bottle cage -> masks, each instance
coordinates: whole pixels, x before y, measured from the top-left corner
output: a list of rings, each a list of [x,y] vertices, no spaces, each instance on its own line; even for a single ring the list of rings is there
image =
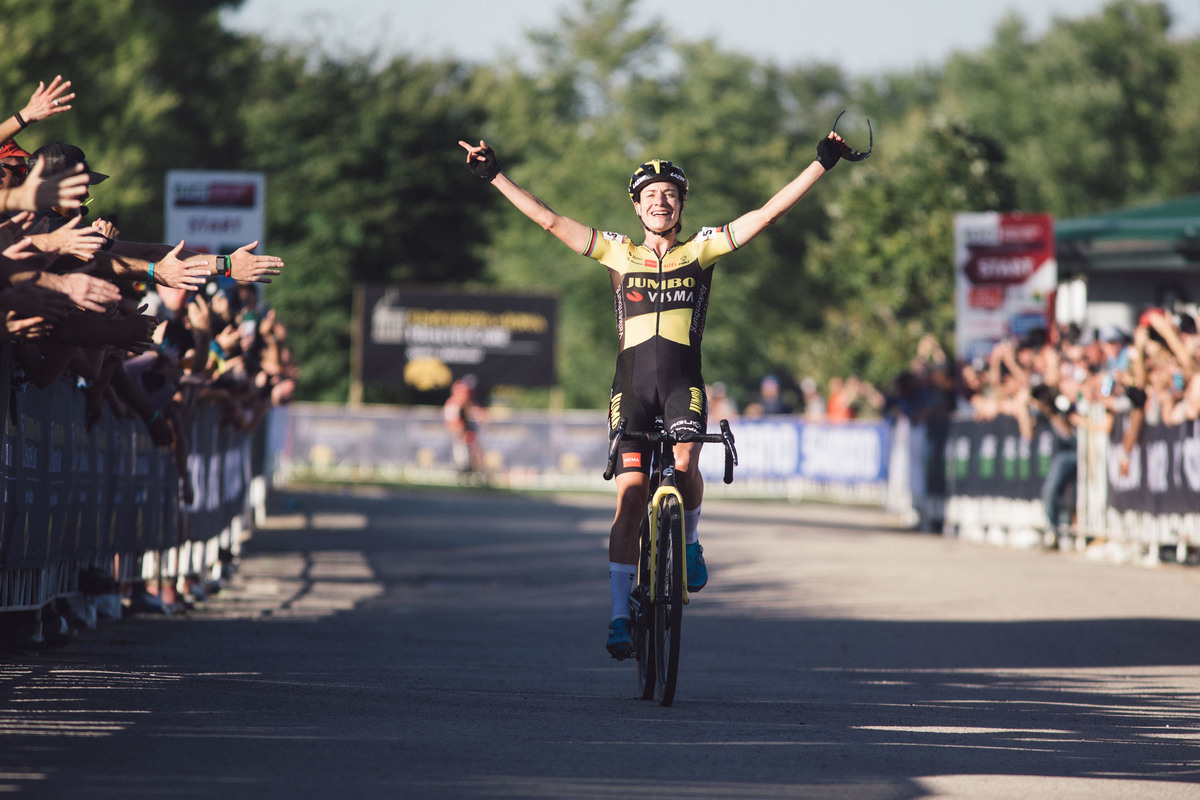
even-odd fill
[[[864,152],[860,151],[854,151],[847,145],[843,143],[843,151],[840,157],[848,161],[857,162],[864,160],[871,154],[873,147],[873,131],[868,117],[867,122],[869,134],[869,141],[868,150]],[[832,130],[836,133],[836,128],[839,120],[846,113],[844,109],[835,120]]]

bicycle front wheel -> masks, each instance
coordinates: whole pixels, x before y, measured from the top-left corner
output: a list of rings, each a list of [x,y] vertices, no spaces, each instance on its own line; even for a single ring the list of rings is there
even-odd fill
[[[677,497],[668,494],[659,506],[657,571],[656,582],[658,596],[654,605],[655,664],[657,675],[655,694],[661,705],[670,706],[674,700],[678,671],[684,592],[684,564],[685,552],[682,513]]]
[[[630,609],[637,665],[638,690],[640,699],[649,700],[654,698],[657,672],[655,661],[654,611],[649,599],[649,589],[651,582],[650,568],[649,527],[648,520],[643,517],[640,534],[640,553],[638,583],[631,596]]]

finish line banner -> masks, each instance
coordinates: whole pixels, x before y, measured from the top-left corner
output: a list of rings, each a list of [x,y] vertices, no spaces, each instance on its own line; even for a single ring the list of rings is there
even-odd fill
[[[420,391],[444,390],[456,379],[472,374],[482,386],[510,385],[532,387],[554,386],[557,382],[554,348],[558,298],[543,296],[462,293],[410,288],[359,286],[357,292],[360,338],[360,379],[364,384],[409,385]]]

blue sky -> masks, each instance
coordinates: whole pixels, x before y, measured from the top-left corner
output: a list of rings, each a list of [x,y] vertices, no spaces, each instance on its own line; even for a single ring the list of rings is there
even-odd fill
[[[817,61],[836,63],[851,74],[876,74],[887,70],[939,64],[954,51],[979,49],[990,43],[995,24],[1010,11],[1022,17],[1035,35],[1044,31],[1054,17],[1077,18],[1098,13],[1107,0],[846,0],[836,3],[812,0],[662,0],[637,4],[636,21],[665,20],[685,39],[714,38],[723,47],[782,64]],[[525,44],[524,31],[555,28],[561,12],[578,8],[578,0],[357,0],[342,7],[324,0],[247,0],[238,11],[224,14],[227,25],[271,38],[315,42],[335,53],[377,48],[386,55],[406,53],[487,61],[502,53],[519,54]],[[1200,37],[1200,0],[1168,0],[1177,36]]]

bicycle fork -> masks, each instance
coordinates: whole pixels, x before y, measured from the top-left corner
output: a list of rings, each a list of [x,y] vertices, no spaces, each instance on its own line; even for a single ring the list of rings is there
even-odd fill
[[[650,502],[647,516],[649,521],[650,563],[650,573],[651,577],[649,602],[653,603],[658,601],[660,588],[655,577],[659,574],[657,570],[658,550],[658,523],[660,504],[665,496],[674,495],[681,513],[683,509],[682,495],[674,485],[665,485],[658,488]],[[682,594],[682,598],[685,605],[689,603],[689,598],[687,590],[687,565],[686,551],[675,554],[677,558],[682,559],[683,579],[682,586],[677,588]]]

